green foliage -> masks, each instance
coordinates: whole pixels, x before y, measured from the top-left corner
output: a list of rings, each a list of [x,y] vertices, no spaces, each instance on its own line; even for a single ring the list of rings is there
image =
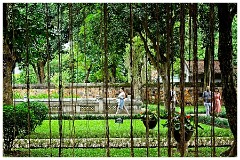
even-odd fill
[[[45,119],[48,112],[48,109],[46,105],[38,102],[30,102],[29,110],[28,108],[28,104],[25,102],[15,106],[15,107],[11,105],[4,105],[3,108],[3,125],[4,145],[4,151],[9,152],[13,146],[13,142],[16,137],[19,136],[23,136],[27,135],[34,130],[37,126],[42,124],[43,120]]]
[[[166,109],[160,108],[160,118],[163,119],[167,119],[168,117],[168,111],[167,113]]]
[[[33,129],[35,129],[37,125],[41,125],[43,121],[44,120],[45,120],[48,113],[48,108],[44,103],[36,102],[29,102],[30,109],[32,110],[35,116],[37,122],[36,123],[33,127]],[[23,102],[23,103],[18,104],[18,106],[28,108],[28,104],[27,102]]]
[[[32,94],[30,92],[29,98],[32,99],[47,99],[48,97],[49,96],[51,97],[49,98],[59,98],[59,96],[58,92],[53,92],[49,95],[47,93]],[[24,96],[20,94],[20,93],[16,91],[16,92],[13,93],[13,98],[16,99],[23,99],[24,97]],[[66,96],[65,98],[67,98]]]
[[[159,114],[160,112],[160,115],[159,115],[161,119],[167,119],[168,117],[168,113],[163,105],[159,106],[160,110]],[[157,109],[158,111],[157,105],[151,104],[148,105],[148,110],[150,110],[150,111],[155,113],[157,117]],[[143,109],[145,110],[146,109],[144,104],[142,108]],[[140,114],[137,115],[142,116]]]
[[[17,92],[13,92],[13,99],[22,99],[24,97],[22,96],[21,95],[21,94]]]
[[[139,36],[135,36],[133,39],[133,45],[132,43],[133,51],[133,59],[132,61],[135,63],[132,63],[132,67],[131,68],[130,61],[131,59],[130,54],[130,45],[128,44],[126,45],[124,57],[124,64],[128,71],[128,78],[129,82],[131,80],[130,76],[133,75],[134,81],[141,83],[137,81],[142,74],[145,73],[145,68],[146,68],[144,63],[146,63],[144,58],[146,53],[145,52],[144,46],[143,42]],[[143,75],[142,77],[144,77]]]
[[[154,111],[148,110],[140,113],[140,117],[142,120],[143,122],[145,119],[145,122],[147,118],[150,120],[157,120],[158,118],[157,117],[157,113]]]
[[[225,118],[227,118],[226,112],[225,108],[222,108],[222,110],[218,115],[218,117]]]
[[[237,64],[237,15],[235,15],[233,20],[232,27],[232,38],[233,52],[233,65],[236,66]]]
[[[215,117],[215,121],[214,126],[221,128],[229,128],[229,124],[227,119],[223,118],[221,118]],[[209,116],[199,116],[198,119],[199,123],[202,123],[210,125],[212,124],[212,118]]]
[[[133,69],[135,77],[139,78],[139,70],[141,66],[144,73],[144,57],[146,53],[142,40],[139,35],[139,30],[144,36],[145,31],[142,24],[147,10],[148,16],[148,20],[149,36],[147,40],[149,48],[155,58],[156,54],[151,39],[156,39],[156,22],[155,5],[150,4],[146,4],[146,8],[143,4],[134,4],[133,8],[134,22],[133,27],[134,31],[133,36],[133,51],[134,55],[133,68],[129,68],[129,55],[130,51],[129,38],[129,4],[108,4],[109,21],[108,22],[108,63],[109,81],[122,82],[129,81],[130,77],[126,75]],[[73,80],[75,82],[84,82],[87,75],[87,70],[89,70],[89,82],[100,82],[104,79],[103,64],[103,40],[104,36],[103,31],[104,27],[103,18],[102,4],[94,3],[96,4],[73,4],[73,26],[73,49],[74,57],[70,56],[69,48],[65,49],[61,46],[60,50],[63,58],[62,64],[63,68],[62,72],[63,82],[68,83]],[[28,3],[29,12],[28,17],[29,44],[30,62],[30,66],[36,68],[30,72],[30,83],[34,83],[38,82],[37,75],[37,68],[40,62],[44,62],[45,73],[47,69],[46,64],[47,55],[46,48],[46,17],[44,4],[36,4]],[[16,77],[16,83],[22,84],[26,83],[26,75],[24,69],[26,66],[26,43],[25,4],[16,2],[13,6],[13,15],[11,15],[11,5],[10,8],[10,16],[13,16],[15,20],[9,19],[9,25],[7,29],[9,33],[9,39],[13,38],[12,34],[13,30],[12,26],[14,26],[14,43],[14,47],[17,54],[17,62],[22,72],[20,77]],[[50,71],[51,78],[51,82],[58,83],[58,47],[57,38],[58,32],[56,32],[57,22],[57,4],[53,3],[48,5],[49,12],[48,27],[50,43],[49,48],[51,67]],[[205,48],[209,43],[209,4],[203,4],[199,3],[198,8],[199,15],[198,18],[199,23],[198,36],[198,58],[203,59],[205,55]],[[179,73],[179,15],[180,8],[179,4],[172,4],[173,22],[173,40],[172,51],[174,63],[174,75]],[[63,46],[69,41],[69,10],[68,5],[62,3],[60,7],[61,22],[60,26],[61,40],[60,45]],[[160,53],[166,54],[166,17],[165,4],[159,4],[160,14],[161,18],[159,19]],[[234,56],[233,61],[236,66],[237,52],[237,16],[235,16],[232,24],[233,44]],[[185,28],[186,32],[185,37],[185,53],[189,52],[188,44],[189,44],[188,34],[189,26],[188,22],[190,14],[186,14]],[[218,48],[218,24],[217,11],[215,6],[215,39],[216,43],[215,48],[215,54],[217,54]],[[72,77],[70,63],[74,63],[73,77]],[[188,54],[184,57],[188,60]],[[140,77],[144,80],[144,76]]]
[[[195,123],[193,122],[194,118],[192,116],[188,115],[184,115],[184,119],[183,121],[185,130],[188,131],[193,131],[194,129]],[[175,131],[179,131],[181,127],[181,114],[176,112],[175,111],[174,116],[171,121],[172,121],[172,125],[173,123],[174,129]],[[168,121],[162,126],[167,127],[168,127]],[[199,128],[203,129],[199,124],[198,127],[201,127]]]
[[[29,109],[22,105],[16,105],[15,107],[11,105],[4,105],[3,108],[3,129],[4,147],[4,151],[5,151],[9,152],[13,146],[13,142],[16,137],[20,135],[26,135],[34,129],[37,123],[37,121],[36,117],[33,112],[34,111],[28,110]],[[28,115],[29,113],[30,120],[28,123]],[[28,124],[29,126],[31,128],[28,128]]]
[[[15,84],[25,84],[27,83],[27,79],[25,78],[27,78],[27,74],[26,70],[28,69],[24,68],[19,74],[15,75],[13,76],[15,76],[14,81]],[[34,84],[38,83],[37,77],[36,74],[35,74],[32,66],[29,66],[29,82],[30,84]]]

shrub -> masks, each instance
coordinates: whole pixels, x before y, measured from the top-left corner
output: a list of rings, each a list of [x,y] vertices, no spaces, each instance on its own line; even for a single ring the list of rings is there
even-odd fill
[[[35,129],[37,125],[41,125],[43,120],[45,120],[47,116],[48,112],[48,108],[44,103],[36,102],[30,102],[29,105],[30,108],[33,112],[36,118],[37,122],[35,126],[32,127]],[[18,105],[26,108],[28,108],[28,103],[26,102],[22,102],[24,103],[21,103]]]
[[[14,139],[18,136],[24,136],[35,129],[38,125],[41,125],[43,121],[46,117],[48,112],[48,108],[45,104],[37,102],[30,102],[29,105],[30,110],[28,110],[28,103],[24,102],[22,103],[15,106],[15,107],[11,105],[4,105],[3,110],[3,118],[4,138],[4,151],[10,151],[12,147]],[[30,116],[30,124],[28,121],[28,112]],[[29,132],[28,130],[28,124],[30,128]]]
[[[31,132],[34,126],[35,126],[37,122],[35,117],[33,111],[29,110],[25,107],[20,105],[16,105],[15,107],[11,105],[4,105],[3,108],[3,126],[4,146],[4,151],[5,151],[9,152],[11,149],[12,148],[14,139],[19,135],[27,135],[28,133],[28,124],[30,125],[30,130]],[[28,123],[28,114],[29,112],[30,118],[30,123]]]
[[[219,114],[218,116],[222,118],[227,118],[226,114],[226,110],[224,109],[222,109],[222,110]]]
[[[229,124],[227,119],[223,118],[219,118],[215,117],[215,124],[213,124],[217,127],[222,128],[229,128]],[[211,117],[209,116],[199,116],[198,118],[198,122],[201,123],[211,125],[212,123]]]
[[[18,92],[14,92],[13,95],[14,100],[15,99],[20,99],[24,97]]]
[[[168,117],[168,113],[166,109],[164,109],[160,108],[160,118],[165,119],[169,118]]]

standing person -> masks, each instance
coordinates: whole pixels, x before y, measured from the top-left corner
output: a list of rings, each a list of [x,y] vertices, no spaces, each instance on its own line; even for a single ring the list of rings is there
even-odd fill
[[[171,91],[170,92],[171,99],[170,97],[171,101],[171,110],[175,110],[175,107],[177,100],[175,88],[175,85]]]
[[[214,110],[216,114],[219,114],[221,111],[221,96],[218,88],[215,88],[214,97],[214,103],[215,101],[214,106]]]
[[[207,86],[206,89],[207,90],[203,92],[203,96],[202,96],[204,101],[204,105],[206,110],[206,115],[209,116],[210,115],[211,103],[211,95],[210,86]]]
[[[120,108],[121,111],[124,107],[126,111],[128,115],[129,115],[128,111],[124,105],[124,100],[126,96],[125,91],[124,93],[124,89],[122,86],[120,89],[120,94],[118,96],[118,104],[116,114],[116,116]]]

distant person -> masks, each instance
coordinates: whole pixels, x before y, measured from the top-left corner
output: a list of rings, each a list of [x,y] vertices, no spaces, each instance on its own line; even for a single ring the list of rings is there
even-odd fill
[[[203,98],[204,104],[206,111],[206,115],[209,116],[210,115],[211,103],[211,95],[210,86],[207,86],[206,89],[206,91],[204,91],[202,96]]]
[[[218,88],[215,88],[214,97],[214,110],[217,115],[221,112],[221,95]]]
[[[124,91],[124,90],[123,86],[121,89],[120,87],[120,94],[118,96],[117,102],[118,100],[118,102],[116,114],[117,116],[119,109],[122,110],[124,108],[126,111],[128,115],[129,115],[128,111],[124,105],[125,103],[124,102],[126,95]]]
[[[171,91],[170,90],[170,95],[171,99],[170,97],[171,101],[171,110],[175,110],[176,102],[177,102],[177,98],[175,89],[175,85]]]

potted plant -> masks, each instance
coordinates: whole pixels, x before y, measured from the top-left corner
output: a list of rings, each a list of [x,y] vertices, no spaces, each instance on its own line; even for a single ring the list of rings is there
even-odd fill
[[[187,147],[187,144],[188,142],[191,138],[193,134],[194,130],[193,117],[190,115],[184,115],[184,124],[185,138],[185,142],[184,147],[186,151]],[[172,119],[172,123],[174,131],[173,132],[174,139],[177,141],[177,148],[179,149],[181,137],[180,130],[181,130],[180,113],[175,112],[174,115],[174,117]],[[163,127],[168,127],[168,120],[164,125],[163,123]],[[199,125],[197,126],[201,128],[202,130],[203,128]]]
[[[157,115],[155,111],[147,110],[140,113],[141,120],[143,121],[143,123],[145,126],[146,128],[148,125],[149,129],[151,129],[155,128],[155,127],[158,121]]]
[[[184,115],[184,123],[185,137],[185,141],[189,141],[194,131],[193,117],[190,115]],[[180,113],[175,112],[174,114],[174,118],[173,116],[172,121],[174,129],[174,137],[177,142],[180,142],[180,132],[179,134],[181,126],[180,117]],[[168,121],[162,126],[167,127],[168,125]],[[201,128],[202,130],[203,128],[199,125],[197,126]]]

